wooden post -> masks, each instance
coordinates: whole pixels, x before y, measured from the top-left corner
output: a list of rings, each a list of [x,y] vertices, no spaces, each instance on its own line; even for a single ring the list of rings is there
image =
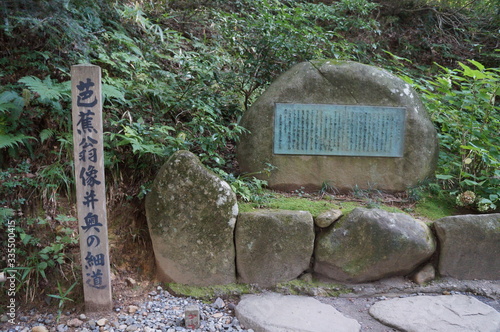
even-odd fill
[[[72,111],[75,175],[81,256],[85,306],[88,312],[112,310],[112,302],[108,240],[106,208],[103,144],[102,113],[101,68],[93,65],[76,65],[71,67],[72,87]]]

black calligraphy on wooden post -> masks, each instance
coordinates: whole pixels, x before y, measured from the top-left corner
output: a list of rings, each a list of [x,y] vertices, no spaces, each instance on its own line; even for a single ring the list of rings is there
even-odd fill
[[[93,65],[76,65],[71,68],[72,86],[72,109],[75,175],[81,254],[85,304],[87,311],[112,310],[112,305],[108,236],[106,212],[103,147],[102,110],[101,79],[101,68]]]

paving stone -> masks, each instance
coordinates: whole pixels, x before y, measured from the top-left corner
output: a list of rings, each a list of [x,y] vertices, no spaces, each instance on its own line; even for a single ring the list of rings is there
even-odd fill
[[[491,307],[470,296],[460,295],[456,295],[444,296],[418,296],[394,299],[378,302],[370,308],[369,313],[375,318],[384,324],[403,331],[412,332],[496,332],[500,331],[500,313]]]
[[[245,328],[261,332],[280,332],[284,331],[291,332],[321,332],[326,331],[331,332],[334,326],[336,332],[356,332],[360,331],[360,325],[356,320],[346,317],[330,305],[324,304],[310,297],[298,296],[289,296],[273,293],[267,293],[255,295],[244,295],[236,308],[236,315],[238,319]]]

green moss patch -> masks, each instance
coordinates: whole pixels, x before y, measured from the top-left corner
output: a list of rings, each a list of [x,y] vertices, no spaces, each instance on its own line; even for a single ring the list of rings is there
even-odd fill
[[[415,213],[433,221],[437,220],[444,217],[454,215],[458,213],[452,202],[448,199],[431,196],[428,196],[418,201],[415,207]]]
[[[361,201],[344,201],[336,200],[330,196],[325,196],[325,198],[305,197],[291,197],[283,195],[276,195],[269,202],[263,203],[251,203],[239,202],[239,212],[251,212],[260,209],[272,209],[302,211],[308,211],[315,217],[322,213],[332,209],[337,209],[343,211],[345,215],[357,207],[378,208],[395,213],[406,213],[399,208],[392,206],[387,206],[380,202],[375,202],[371,200]]]
[[[258,291],[249,285],[245,284],[235,284],[219,285],[203,286],[205,287],[197,286],[192,286],[174,283],[167,283],[166,286],[169,292],[176,296],[182,296],[189,297],[206,300],[213,299],[218,297],[222,297],[239,296],[245,294],[257,293]]]
[[[337,297],[341,294],[347,294],[353,291],[345,286],[333,283],[328,283],[320,282],[315,280],[311,281],[308,281],[296,279],[285,283],[280,283],[274,287],[274,291],[287,295],[298,295],[321,296],[328,296]]]

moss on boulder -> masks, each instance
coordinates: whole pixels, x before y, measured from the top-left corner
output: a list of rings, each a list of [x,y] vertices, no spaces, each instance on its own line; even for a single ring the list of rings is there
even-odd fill
[[[266,287],[272,286],[278,283],[293,280],[309,268],[310,261],[314,247],[314,238],[313,219],[311,213],[304,211],[291,211],[281,210],[277,211],[267,210],[261,210],[256,212],[241,213],[238,218],[235,235],[235,240],[237,256],[237,266],[239,281]]]
[[[487,215],[465,215],[444,217],[436,221],[434,224],[440,246],[439,265],[439,271],[441,275],[462,279],[481,279],[498,280],[500,277],[500,214],[491,214]]]
[[[229,185],[203,166],[195,155],[187,151],[178,151],[170,157],[160,170],[146,199],[146,213],[159,275],[164,281],[203,286],[208,285],[234,283],[236,279],[235,264],[235,253],[233,237],[238,208],[236,197]]]
[[[378,209],[372,209],[356,208],[331,227],[318,235],[315,251],[315,272],[335,280],[347,282],[361,282],[377,280],[385,277],[408,274],[433,254],[436,248],[435,241],[428,226],[423,223],[412,218],[408,215],[399,213],[391,213]]]

